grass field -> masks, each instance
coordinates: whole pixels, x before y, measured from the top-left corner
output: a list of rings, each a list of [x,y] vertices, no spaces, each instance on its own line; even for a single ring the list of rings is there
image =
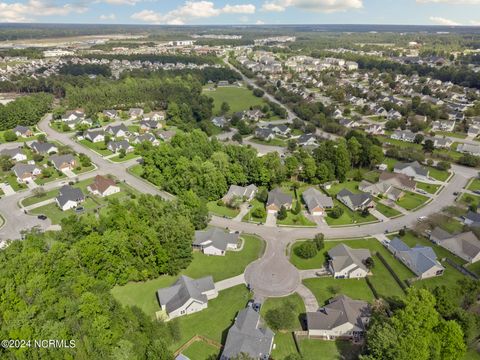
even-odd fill
[[[287,211],[287,216],[285,219],[281,220],[277,220],[277,224],[281,225],[290,226],[297,226],[312,227],[316,227],[316,223],[308,219],[300,212],[301,213],[294,215],[291,211]]]
[[[398,205],[409,211],[414,209],[420,206],[425,203],[428,199],[427,197],[422,195],[406,191],[405,190],[405,195],[400,199],[396,201],[397,205]]]
[[[250,109],[250,107],[259,105],[263,105],[265,103],[262,98],[255,97],[251,91],[244,87],[238,87],[233,86],[229,87],[219,87],[215,90],[211,91],[204,91],[203,94],[214,99],[214,104],[213,113],[217,116],[220,112],[221,103],[225,102],[229,104],[230,108],[229,114],[241,111]]]
[[[472,206],[478,207],[478,206],[480,203],[480,196],[475,195],[466,193],[465,193],[460,197],[459,202],[467,206],[474,205]]]
[[[287,145],[286,141],[281,139],[275,138],[268,141],[259,139],[257,138],[253,138],[248,141],[250,141],[254,143],[270,146],[274,146],[283,147],[287,146]]]
[[[378,211],[385,216],[389,218],[390,218],[397,216],[402,214],[397,210],[388,206],[385,205],[379,202],[376,202],[376,210]]]
[[[435,194],[436,192],[440,187],[440,185],[424,183],[422,182],[416,182],[416,185],[417,189],[421,189],[431,194]]]
[[[359,181],[348,181],[347,182],[341,183],[332,184],[330,188],[326,190],[331,197],[335,197],[342,189],[346,189],[353,193],[358,193],[362,192],[358,190]]]
[[[131,153],[127,153],[123,158],[120,158],[120,155],[117,155],[113,157],[109,158],[109,160],[113,162],[118,163],[130,160],[136,158],[140,157],[139,155],[134,152],[129,152]]]
[[[302,298],[296,293],[293,294],[286,297],[276,298],[268,298],[261,307],[261,314],[263,318],[269,310],[273,309],[280,308],[286,304],[292,304],[295,310],[295,314],[305,314],[305,306]],[[301,325],[300,320],[301,319],[297,318],[290,328],[282,330],[301,330]]]
[[[434,167],[427,167],[429,171],[429,176],[439,181],[445,182],[449,177],[451,173],[445,170],[440,170]]]
[[[480,179],[476,178],[472,180],[467,189],[473,191],[480,190]]]
[[[340,294],[346,295],[353,299],[364,300],[370,302],[374,301],[374,296],[365,279],[336,279],[332,277],[326,277],[322,278],[315,278],[303,280],[304,285],[308,287],[313,293],[317,299],[320,306],[324,305],[328,299]]]
[[[355,212],[351,210],[341,203],[338,200],[334,199],[334,205],[341,207],[345,210],[342,216],[336,219],[329,215],[330,212],[327,212],[327,217],[326,215],[325,220],[329,226],[337,226],[353,224],[358,224],[377,221],[377,218],[370,214],[364,217],[359,212]]]
[[[111,151],[106,148],[106,146],[103,141],[101,142],[94,143],[86,139],[78,141],[80,144],[95,151],[100,154],[100,155],[105,156],[113,154]]]
[[[202,341],[196,341],[187,348],[183,353],[186,356],[191,360],[206,360],[214,356],[218,355],[220,350],[213,346]]]
[[[304,339],[299,341],[299,346],[303,355],[302,359],[305,360],[353,360],[357,359],[361,349],[361,345],[355,345],[348,341],[343,341],[339,340],[335,341],[325,341],[314,339]]]
[[[239,214],[240,210],[238,209],[233,209],[229,208],[226,206],[219,206],[216,201],[211,201],[206,204],[210,213],[220,216],[224,216],[228,218],[233,218]]]
[[[142,165],[138,164],[129,168],[128,171],[129,172],[134,175],[141,178],[141,177],[143,173],[143,169]]]
[[[208,256],[198,252],[194,252],[192,263],[180,273],[196,279],[211,274],[215,282],[241,274],[249,263],[260,257],[263,251],[264,242],[255,236],[247,235],[243,235],[245,242],[243,250],[239,252],[234,252],[230,251],[224,256]],[[124,305],[138,306],[148,315],[152,316],[160,309],[155,294],[159,288],[170,286],[179,277],[164,275],[155,279],[142,282],[132,283],[122,286],[117,286],[112,289],[112,293],[117,300]]]

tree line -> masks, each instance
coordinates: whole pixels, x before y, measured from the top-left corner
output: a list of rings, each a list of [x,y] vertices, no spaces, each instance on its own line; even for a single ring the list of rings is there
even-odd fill
[[[21,97],[5,105],[0,104],[0,130],[4,130],[13,128],[18,125],[29,126],[35,125],[51,108],[53,100],[53,95],[42,93],[32,95]]]

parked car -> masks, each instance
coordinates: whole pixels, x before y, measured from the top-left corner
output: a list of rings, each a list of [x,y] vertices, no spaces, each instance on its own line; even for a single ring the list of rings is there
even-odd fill
[[[38,215],[37,218],[41,220],[46,220],[47,218],[47,216],[42,214],[40,215]]]

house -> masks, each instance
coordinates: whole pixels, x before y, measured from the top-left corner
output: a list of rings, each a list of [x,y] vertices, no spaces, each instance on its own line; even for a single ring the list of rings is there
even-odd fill
[[[237,250],[239,245],[239,233],[228,233],[218,228],[212,228],[206,231],[195,231],[195,237],[193,243],[193,247],[200,250],[207,255],[211,255],[224,256],[227,250]]]
[[[306,312],[308,335],[311,338],[318,338],[328,340],[342,339],[351,340],[361,340],[365,335],[367,326],[371,317],[371,307],[367,302],[359,300],[354,300],[344,295],[340,295],[328,301],[330,302],[316,312]]]
[[[94,143],[102,142],[105,141],[105,132],[102,130],[88,130],[87,132],[86,130],[85,138]]]
[[[157,146],[160,144],[159,140],[155,138],[156,137],[152,134],[150,133],[144,133],[146,134],[139,135],[134,138],[133,143],[134,144],[140,144],[144,142],[150,142],[152,145]]]
[[[384,171],[382,171],[379,176],[379,182],[383,182],[391,185],[395,187],[403,190],[414,191],[416,190],[416,183],[413,178],[407,175],[400,173],[395,173]]]
[[[459,143],[457,147],[457,151],[463,153],[467,153],[476,156],[480,156],[480,145],[469,144],[465,143]]]
[[[62,121],[68,121],[77,120],[85,117],[85,115],[84,111],[80,109],[76,109],[76,110],[67,111],[62,117]]]
[[[466,225],[474,227],[480,226],[480,214],[476,212],[470,211],[468,211],[467,214],[462,217],[463,219],[463,223]]]
[[[220,128],[223,128],[227,126],[229,122],[228,121],[224,116],[218,116],[220,117],[215,117],[211,120],[212,124]]]
[[[155,130],[156,129],[161,128],[161,124],[158,121],[154,120],[142,120],[140,123],[140,130],[143,131]]]
[[[253,184],[249,184],[251,185],[245,186],[231,185],[227,193],[222,199],[222,200],[225,204],[229,204],[234,198],[240,198],[245,201],[250,201],[254,198],[258,191],[258,188]]]
[[[477,137],[480,133],[480,127],[476,126],[470,126],[467,133],[469,137]]]
[[[399,162],[395,164],[394,169],[395,173],[403,174],[413,178],[418,181],[428,181],[429,177],[429,173],[428,169],[418,163],[418,161],[414,161],[409,163],[405,163]]]
[[[480,260],[480,242],[472,231],[465,232],[457,234],[451,234],[438,227],[437,227],[430,233],[430,240],[436,244],[446,249],[469,263],[474,263]]]
[[[128,141],[126,140],[123,140],[119,141],[110,141],[107,146],[107,149],[115,153],[117,153],[123,150],[127,153],[132,152],[134,151],[134,147],[130,145]]]
[[[375,196],[381,195],[393,201],[397,200],[404,196],[404,193],[399,189],[398,189],[391,184],[387,182],[380,181],[376,183],[371,183],[365,180],[359,183],[359,190],[372,195]]]
[[[353,120],[345,118],[339,120],[339,124],[348,128],[355,126],[356,122]]]
[[[65,185],[60,188],[59,193],[55,200],[60,209],[64,211],[75,208],[81,203],[85,200],[84,194],[82,193],[81,189],[71,187],[70,185]]]
[[[14,173],[17,178],[18,183],[28,183],[33,182],[36,177],[41,174],[41,170],[36,165],[30,164],[16,163],[12,168],[13,173]]]
[[[21,147],[16,147],[18,148],[10,149],[4,149],[0,151],[0,156],[7,156],[12,160],[18,161],[22,161],[27,160],[27,157]]]
[[[291,130],[287,125],[282,124],[276,125],[278,124],[270,124],[266,126],[268,127],[267,128],[271,130],[274,134],[282,136],[287,136],[290,134]]]
[[[109,125],[105,128],[105,132],[115,137],[126,137],[129,133],[129,132],[126,126],[123,123],[119,125]]]
[[[415,134],[409,130],[398,130],[394,132],[393,132],[390,138],[396,140],[404,141],[412,143],[414,142],[416,134]]]
[[[366,259],[371,258],[371,252],[367,249],[353,249],[344,244],[339,244],[328,251],[329,259],[328,265],[329,269],[335,278],[361,278],[365,277],[369,274],[369,270],[365,264]]]
[[[259,139],[266,141],[269,141],[275,138],[275,135],[273,131],[267,128],[256,128],[254,136]]]
[[[251,121],[259,121],[262,117],[263,119],[264,115],[262,111],[257,109],[252,109],[254,110],[249,110],[244,112],[243,117]]]
[[[355,194],[344,188],[336,196],[338,200],[346,206],[353,211],[368,209],[375,207],[375,203],[372,196],[370,194],[364,193]]]
[[[181,316],[186,315],[200,311],[208,307],[208,300],[218,297],[218,294],[211,276],[207,276],[196,280],[186,276],[181,275],[177,281],[170,287],[159,289],[156,294],[162,311],[167,315],[168,319],[172,319]]]
[[[152,111],[148,113],[143,115],[143,120],[146,121],[153,121],[157,122],[165,119],[165,112],[163,111]],[[160,126],[161,128],[161,123]]]
[[[444,271],[444,268],[437,259],[436,255],[431,247],[417,245],[413,248],[411,248],[400,239],[396,237],[388,243],[387,247],[392,254],[406,265],[412,272],[416,274],[419,279],[424,279],[442,275]]]
[[[108,109],[110,110],[104,110],[102,113],[104,116],[112,120],[116,119],[118,116],[118,111],[113,109]]]
[[[392,109],[387,113],[387,119],[390,120],[399,120],[402,118],[402,114],[399,111]]]
[[[29,145],[31,149],[35,152],[39,154],[50,154],[58,152],[58,148],[54,144],[46,142],[40,142],[34,141],[36,142],[33,142]]]
[[[450,121],[446,120],[442,121],[438,120],[437,121],[433,121],[431,125],[431,130],[434,131],[439,131],[450,132],[454,131],[454,130],[456,123],[455,121]]]
[[[139,108],[130,108],[128,112],[130,119],[135,119],[140,118],[143,114],[144,113],[143,109]]]
[[[175,135],[175,131],[159,131],[157,134],[158,137],[164,141],[169,141]]]
[[[382,107],[380,107],[375,110],[375,115],[381,117],[385,117],[385,119],[388,115],[388,113],[386,109]]]
[[[450,138],[444,137],[443,138],[439,137],[426,137],[424,140],[424,142],[428,140],[432,141],[434,148],[450,148],[453,143],[453,142]]]
[[[266,208],[269,213],[274,213],[278,212],[283,205],[287,210],[291,208],[293,199],[292,195],[283,193],[280,188],[276,188],[268,193],[268,197],[267,201]]]
[[[87,190],[93,194],[98,196],[105,197],[120,192],[120,187],[116,184],[114,180],[100,175],[97,175],[94,179],[93,183],[87,186]]]
[[[312,187],[310,187],[302,193],[302,197],[306,205],[308,210],[311,215],[316,216],[324,215],[327,208],[328,209],[333,208],[333,202],[332,198],[322,193],[318,190]]]
[[[69,154],[64,154],[66,155],[52,155],[49,160],[50,160],[55,168],[56,169],[60,171],[68,170],[72,170],[76,167],[77,163],[75,158],[73,155]]]
[[[250,306],[239,312],[232,327],[228,331],[226,342],[219,360],[225,360],[236,359],[243,354],[247,355],[250,359],[268,360],[273,347],[274,333],[264,323],[259,313]]]
[[[24,126],[18,125],[12,130],[14,132],[17,137],[30,137],[34,135],[33,131],[29,128]]]
[[[365,132],[369,134],[376,135],[383,135],[385,132],[384,128],[382,124],[371,124],[365,128]]]
[[[317,146],[318,144],[317,139],[315,135],[310,133],[311,134],[303,134],[299,137],[297,141],[299,146]]]

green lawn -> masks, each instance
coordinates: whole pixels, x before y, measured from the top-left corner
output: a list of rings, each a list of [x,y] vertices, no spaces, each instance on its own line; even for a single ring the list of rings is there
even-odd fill
[[[292,226],[315,227],[318,225],[315,222],[311,221],[304,216],[301,211],[300,213],[295,215],[291,211],[287,211],[287,217],[282,220],[278,220],[277,218],[277,224],[279,225]]]
[[[54,189],[47,192],[46,192],[41,196],[31,196],[22,200],[22,204],[23,206],[27,206],[31,205],[50,199],[54,197],[58,194],[58,189]]]
[[[343,341],[339,340],[335,341],[326,341],[314,339],[304,339],[299,341],[299,346],[303,356],[302,360],[353,360],[357,359],[361,351],[361,345],[355,345],[348,341]]]
[[[376,202],[376,210],[378,211],[385,216],[389,218],[395,217],[401,215],[401,214],[399,211],[395,209],[385,205],[379,202]]]
[[[256,237],[251,235],[241,235],[245,240],[245,244],[243,250],[239,252],[228,251],[225,256],[207,256],[200,252],[194,252],[191,264],[184,270],[180,273],[194,278],[198,278],[209,275],[213,277],[214,281],[218,281],[238,275],[242,273],[247,265],[261,256],[264,245],[263,241]],[[112,289],[112,293],[117,300],[124,305],[134,305],[139,307],[148,315],[154,316],[155,312],[159,310],[159,306],[154,293],[160,288],[169,286],[177,280],[178,276],[172,276],[164,275],[157,278],[143,282],[130,283],[123,286],[117,286]]]
[[[409,211],[415,209],[425,203],[428,199],[428,197],[418,194],[406,191],[405,190],[405,195],[400,199],[396,201],[397,205],[398,205]]]
[[[141,178],[143,173],[143,169],[142,165],[138,164],[129,168],[128,171],[129,172],[134,175],[140,178]]]
[[[265,223],[266,219],[266,211],[265,214],[262,218],[257,218],[252,215],[252,214],[256,208],[261,208],[265,210],[265,205],[256,199],[254,199],[249,203],[253,206],[252,207],[248,213],[243,217],[242,221],[246,222]]]
[[[479,276],[480,276],[480,261],[477,262],[469,265],[466,267],[471,271],[475,273]]]
[[[440,187],[440,185],[424,183],[422,182],[416,182],[416,185],[417,189],[421,189],[431,194],[435,194],[436,192]]]
[[[220,108],[222,103],[225,102],[229,104],[230,108],[229,113],[233,114],[233,113],[241,111],[250,109],[250,107],[260,105],[264,105],[265,103],[263,99],[258,97],[255,97],[251,91],[244,87],[230,86],[232,87],[219,87],[215,90],[211,91],[204,91],[203,94],[214,99],[214,104],[213,113],[217,115],[220,113]]]
[[[326,303],[331,298],[340,294],[346,295],[353,299],[364,300],[370,302],[374,301],[374,296],[365,279],[336,279],[332,277],[325,277],[321,278],[315,278],[303,280],[304,285],[308,287],[313,293],[317,299],[320,306]]]
[[[140,156],[134,152],[129,152],[131,153],[127,153],[122,159],[119,155],[109,158],[110,161],[118,163],[130,160],[135,158],[139,158]]]
[[[187,348],[183,353],[186,356],[191,360],[206,360],[213,356],[217,356],[220,350],[213,346],[203,341],[196,341]]]
[[[373,275],[368,277],[376,290],[379,296],[383,298],[387,298],[395,296],[399,297],[403,297],[404,293],[402,289],[385,266],[378,257],[374,255],[373,258],[374,262],[374,266],[372,270]]]
[[[296,293],[293,294],[286,297],[276,298],[267,298],[267,299],[262,306],[261,310],[261,314],[264,319],[267,312],[272,309],[280,308],[286,304],[291,304],[294,306],[294,310],[298,317],[289,329],[283,329],[286,330],[290,330],[292,331],[297,330],[301,330],[302,328],[300,320],[300,316],[306,312],[304,303],[302,298]]]
[[[86,147],[91,149],[103,156],[105,156],[113,154],[110,150],[108,150],[104,142],[100,142],[94,143],[86,139],[82,140],[80,140],[79,143]]]
[[[473,191],[480,190],[480,179],[476,178],[474,178],[469,185],[467,189]]]
[[[275,138],[268,141],[256,138],[252,138],[252,139],[248,140],[254,143],[272,146],[284,147],[288,145],[287,144],[286,141],[281,139]]]
[[[351,211],[351,210],[341,203],[336,199],[334,199],[334,205],[341,207],[345,210],[342,216],[336,219],[330,216],[330,212],[328,210],[325,220],[329,226],[337,226],[355,224],[360,224],[362,223],[378,221],[377,218],[370,214],[364,217],[358,212]]]
[[[211,201],[206,204],[210,213],[220,216],[224,216],[228,218],[233,218],[239,214],[240,210],[238,209],[232,209],[226,206],[219,206],[216,201]]]
[[[429,171],[429,176],[439,181],[445,182],[449,177],[450,175],[450,172],[445,170],[440,170],[434,167],[427,167]]]
[[[332,184],[330,188],[326,190],[328,194],[332,197],[335,197],[341,190],[345,188],[346,189],[353,193],[362,193],[358,189],[359,182],[357,181],[346,181],[348,182]]]
[[[461,139],[465,139],[467,136],[467,134],[465,133],[455,132],[439,131],[435,131],[436,136],[437,135],[441,135],[444,136],[453,137]]]
[[[51,220],[52,224],[59,224],[62,219],[68,216],[76,214],[82,214],[95,211],[95,209],[99,208],[101,205],[97,203],[93,200],[91,198],[87,198],[81,205],[84,209],[84,211],[80,213],[76,213],[74,209],[72,209],[65,211],[61,210],[56,203],[53,203],[36,208],[29,212],[34,215],[38,215],[42,214],[47,216]]]
[[[466,193],[465,193],[460,197],[459,202],[467,206],[473,205],[473,206],[477,207],[480,203],[480,196],[475,195]]]
[[[274,343],[276,347],[272,352],[271,358],[277,360],[284,360],[287,356],[292,354],[297,353],[297,351],[293,337],[293,332],[276,332],[275,334]]]

